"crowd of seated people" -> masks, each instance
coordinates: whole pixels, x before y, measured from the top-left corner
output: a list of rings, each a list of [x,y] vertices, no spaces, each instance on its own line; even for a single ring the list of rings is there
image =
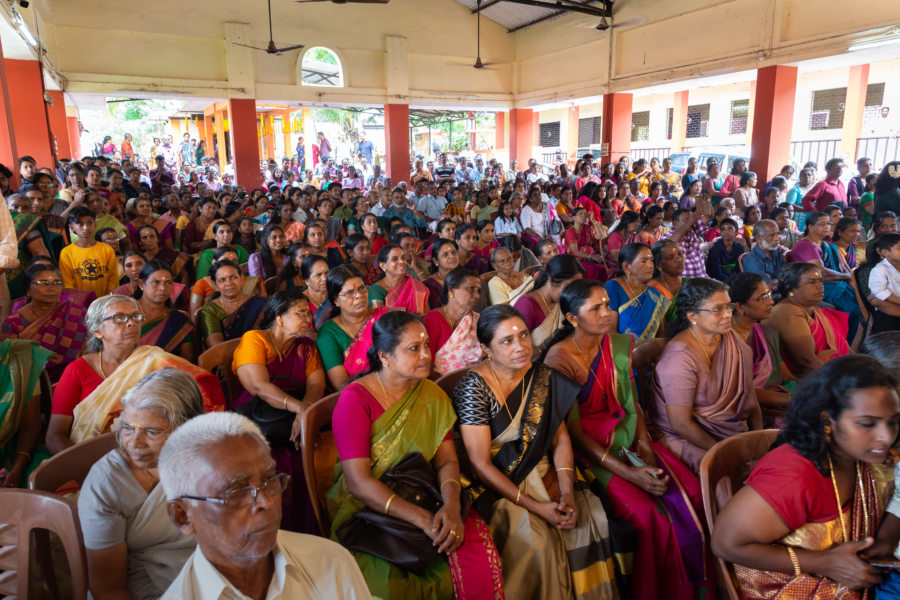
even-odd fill
[[[93,466],[78,498],[92,597],[189,598],[218,572],[217,585],[247,595],[269,581],[291,591],[328,590],[329,598],[718,598],[714,554],[729,561],[746,598],[774,598],[802,583],[826,597],[834,590],[900,586],[864,561],[892,554],[900,537],[900,502],[884,496],[900,421],[895,364],[900,353],[900,161],[875,174],[865,158],[847,187],[841,182],[842,160],[829,160],[819,181],[815,165],[804,166],[795,185],[788,167],[767,183],[738,159],[723,178],[714,158],[700,178],[694,160],[685,174],[673,172],[671,160],[596,162],[591,154],[546,173],[533,159],[523,172],[479,155],[473,162],[445,154],[411,165],[410,178],[394,182],[366,164],[336,164],[326,155],[309,169],[294,161],[261,164],[261,188],[221,183],[212,163],[186,181],[175,178],[163,151],[145,176],[136,159],[84,158],[58,170],[23,156],[17,176],[0,168],[0,260],[10,297],[0,301],[0,384],[10,401],[0,407],[0,486],[21,488],[43,460],[90,438],[115,431],[116,447]],[[718,442],[768,426],[781,428],[777,441],[710,530],[706,525],[699,476],[703,459]],[[301,428],[305,411],[331,393],[338,395],[331,422],[338,457],[324,499],[305,482]],[[215,374],[198,366],[203,352],[225,355]],[[651,372],[634,371],[636,352],[653,356]],[[320,532],[313,506],[325,505],[329,530]],[[52,402],[44,415],[38,398],[49,380]],[[850,520],[839,520],[836,509],[849,503]]]

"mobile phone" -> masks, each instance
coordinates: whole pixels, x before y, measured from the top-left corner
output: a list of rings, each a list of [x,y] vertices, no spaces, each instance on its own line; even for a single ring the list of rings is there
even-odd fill
[[[884,557],[878,557],[867,559],[867,562],[871,565],[876,567],[896,569],[900,570],[900,560],[893,556],[888,556]]]

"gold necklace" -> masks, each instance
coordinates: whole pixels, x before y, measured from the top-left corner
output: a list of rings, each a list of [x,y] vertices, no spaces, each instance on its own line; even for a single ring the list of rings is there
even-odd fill
[[[378,372],[375,373],[384,397],[384,403],[383,405],[386,409],[389,405],[389,398],[384,385],[382,381]]]
[[[550,312],[549,304],[543,296],[541,292],[537,291],[534,295],[539,301],[543,310],[545,311],[545,316],[549,316]]]
[[[147,479],[147,483],[149,488],[151,489],[154,487],[155,483],[149,473],[147,469],[141,469],[141,471]]]
[[[840,523],[844,542],[849,542],[850,539],[844,519],[843,510],[836,480],[835,471],[830,453],[828,457],[831,480],[833,485]],[[868,509],[862,482],[862,476],[859,461],[855,463],[857,485],[859,489],[862,507],[864,515],[864,525],[865,531],[868,531]]]
[[[491,361],[489,360],[488,364],[495,380],[495,382],[502,396],[504,396],[503,390],[502,386]],[[511,422],[514,420],[510,410],[508,406],[507,399],[504,397],[503,400],[503,404],[509,417]],[[525,376],[523,376],[522,381],[522,401],[524,401],[525,381]]]
[[[704,355],[708,364],[710,368],[712,363],[710,354],[706,350],[703,344],[697,335],[694,331],[693,328],[689,327],[688,330],[692,335],[696,341]]]
[[[447,311],[446,306],[442,306],[441,309],[443,312],[448,322],[451,327],[451,329],[455,329],[457,324],[454,321],[449,314],[448,309]]]
[[[99,373],[103,379],[106,379],[106,375],[104,372],[102,364],[102,348],[99,352],[99,358],[98,363]]]

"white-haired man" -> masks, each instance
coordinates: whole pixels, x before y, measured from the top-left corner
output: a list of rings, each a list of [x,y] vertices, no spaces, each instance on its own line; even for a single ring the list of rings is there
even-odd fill
[[[198,547],[162,598],[166,600],[268,598],[317,598],[367,600],[371,597],[358,566],[349,552],[336,543],[317,537],[278,530],[281,519],[281,496],[289,476],[277,472],[267,444],[258,427],[250,420],[236,413],[222,412],[205,414],[190,420],[173,432],[160,453],[159,477],[167,496],[169,516],[184,534],[196,536]]]

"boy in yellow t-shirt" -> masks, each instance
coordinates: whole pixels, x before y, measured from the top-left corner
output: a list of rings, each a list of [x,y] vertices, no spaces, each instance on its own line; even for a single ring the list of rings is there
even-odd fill
[[[72,210],[68,217],[68,225],[78,237],[76,242],[65,247],[60,254],[59,267],[65,287],[94,291],[98,297],[108,294],[118,287],[118,267],[114,251],[106,244],[97,242],[93,237],[96,225],[94,213],[82,205]]]

